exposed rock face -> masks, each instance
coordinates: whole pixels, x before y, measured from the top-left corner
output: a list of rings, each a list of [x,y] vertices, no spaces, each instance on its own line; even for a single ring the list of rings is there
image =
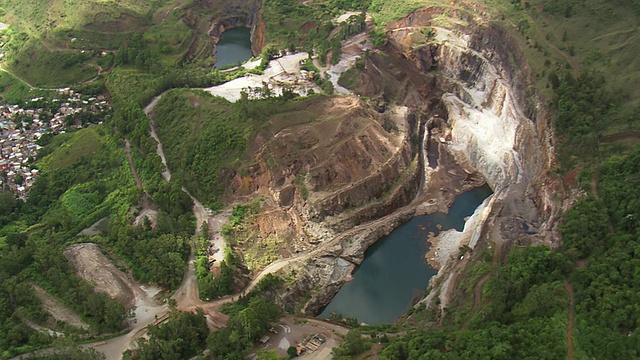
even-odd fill
[[[544,118],[538,120],[528,103],[530,97],[522,86],[518,87],[518,79],[510,77],[515,65],[490,50],[483,48],[477,50],[473,48],[478,42],[466,44],[461,39],[455,43],[446,43],[439,47],[436,57],[439,69],[444,76],[445,88],[451,92],[443,95],[442,99],[448,110],[453,144],[486,178],[495,191],[500,191],[512,183],[518,183],[527,180],[541,172],[547,151],[540,151],[543,145],[535,131],[535,121],[547,123]],[[481,34],[469,36],[470,40]]]
[[[265,22],[262,17],[261,12],[257,11],[253,19],[255,19],[251,27],[251,34],[252,52],[255,56],[259,55],[266,45],[266,35],[267,27]]]
[[[385,48],[384,62],[374,54],[368,59],[371,65],[361,76],[359,92],[370,97],[379,96],[388,101],[407,104],[410,110],[427,116],[441,114],[446,120],[433,122],[447,143],[447,148],[461,165],[477,170],[495,191],[495,195],[484,203],[460,236],[449,235],[459,243],[474,247],[489,237],[498,249],[524,237],[531,241],[555,245],[557,238],[555,230],[559,210],[548,194],[555,190],[547,184],[545,174],[554,162],[553,140],[547,113],[529,86],[526,61],[515,40],[505,31],[495,27],[474,24],[452,30],[438,28],[439,40],[414,48],[408,45],[405,30],[389,32],[390,42]],[[344,262],[359,264],[367,247],[401,223],[413,217],[426,204],[414,202],[404,207],[408,202],[392,204],[398,211],[381,219],[385,215],[392,213],[393,209],[378,213],[366,210],[376,216],[353,221],[364,211],[358,209],[345,220],[334,221],[333,217],[328,217],[324,224],[331,224],[334,230],[345,231],[336,245],[298,271],[303,274],[285,295],[285,303],[297,303],[305,293],[311,292],[311,298],[302,310],[312,314],[328,302],[348,276],[336,277],[348,269]],[[320,220],[326,215],[337,216],[343,209],[333,208],[332,204],[353,204],[349,197],[353,192],[337,191],[316,209]],[[446,256],[440,264],[445,286],[439,293],[448,293],[456,284],[451,274],[461,269]],[[412,28],[429,25],[429,11],[413,14],[401,22],[402,26]],[[369,190],[364,179],[358,192]],[[408,152],[401,164],[405,163],[415,153]],[[357,225],[378,218],[364,226]],[[415,195],[417,188],[414,182],[412,190]],[[441,306],[447,306],[445,298]]]
[[[266,44],[266,24],[262,18],[260,11],[260,1],[250,0],[248,1],[235,1],[227,4],[225,13],[227,16],[223,18],[217,18],[211,25],[208,33],[214,44],[217,44],[223,32],[231,28],[244,26],[251,29],[252,52],[254,56],[258,56]],[[214,55],[216,50],[214,45]]]
[[[308,201],[304,201],[304,216],[318,222],[329,216],[337,215],[348,209],[358,208],[381,196],[392,187],[403,174],[407,174],[406,182],[413,182],[415,191],[416,167],[410,168],[416,156],[409,137],[410,126],[405,117],[406,109],[402,108],[390,112],[389,116],[399,130],[389,132],[383,128],[385,117],[369,108],[356,97],[337,97],[318,101],[312,109],[302,109],[278,116],[282,119],[273,119],[274,126],[279,127],[289,123],[285,128],[273,130],[277,133],[263,145],[258,156],[260,167],[255,175],[255,190],[265,194],[271,194],[283,204],[293,204],[292,185],[307,189],[310,195]],[[411,189],[403,197],[407,203],[411,196]]]
[[[546,171],[554,162],[553,138],[549,117],[528,84],[529,72],[524,54],[507,32],[497,27],[472,26],[450,32],[446,29],[435,29],[442,35],[440,44],[428,45],[429,50],[420,50],[417,56],[410,57],[419,69],[432,65],[440,74],[438,87],[444,92],[440,99],[447,109],[450,149],[460,162],[468,163],[483,175],[495,192],[494,197],[484,203],[462,233],[453,232],[442,238],[456,243],[455,250],[460,245],[477,246],[482,234],[496,245],[496,253],[514,241],[543,242],[555,247],[558,237],[555,229],[560,210],[550,199],[549,195],[554,189],[546,183]],[[441,308],[447,307],[449,294],[455,286],[455,273],[463,267],[440,258],[440,264],[446,268],[438,274],[445,277],[441,294]]]
[[[461,161],[467,161],[485,177],[501,201],[501,206],[507,206],[512,217],[521,219],[523,223],[539,224],[555,215],[554,205],[547,202],[543,193],[548,190],[543,187],[545,173],[554,160],[553,138],[549,118],[536,97],[527,86],[526,77],[528,70],[524,56],[515,43],[503,30],[493,27],[483,28],[477,27],[469,35],[457,37],[439,46],[435,59],[442,74],[443,88],[448,92],[441,97],[447,108],[453,150],[459,155]],[[552,242],[554,237],[552,223],[540,229],[540,235]]]
[[[448,235],[459,245],[478,246],[488,239],[499,249],[523,238],[553,245],[556,238],[555,229],[559,212],[550,195],[554,190],[546,180],[545,174],[555,161],[548,115],[529,86],[526,60],[516,41],[500,28],[476,24],[469,18],[464,19],[469,25],[454,25],[452,29],[436,28],[437,37],[420,41],[421,32],[441,10],[425,8],[390,26],[388,45],[368,57],[355,92],[371,102],[353,96],[324,98],[299,103],[299,108],[276,115],[254,141],[256,163],[244,177],[236,176],[233,196],[261,194],[268,199],[265,212],[254,220],[259,239],[275,236],[285,239],[288,255],[314,252],[307,262],[291,264],[293,281],[281,297],[285,307],[313,314],[330,300],[364,257],[365,250],[378,239],[414,216],[446,209],[458,193],[486,180],[496,194],[484,203],[462,233]],[[245,5],[230,5],[233,16],[215,22],[208,31],[215,43],[221,33],[233,26],[251,26],[254,45],[263,47],[265,25],[260,16],[257,2],[247,1]],[[427,168],[425,147],[431,132],[439,140],[441,156],[455,158],[446,167]],[[453,262],[448,255],[438,260],[445,286],[438,293],[445,294],[456,285],[453,274],[464,266]]]
[[[205,0],[200,0],[192,3],[184,8],[185,14],[181,20],[190,27],[198,30],[198,34],[207,34],[209,39],[204,39],[204,36],[195,40],[191,45],[189,53],[191,57],[198,55],[206,56],[215,55],[216,51],[216,46],[222,33],[231,28],[238,27],[247,27],[251,29],[252,52],[255,56],[259,54],[266,44],[266,25],[261,16],[261,1],[257,0],[221,0],[217,1]],[[207,54],[194,54],[195,49],[199,47],[198,41],[205,41],[209,44],[206,47]]]

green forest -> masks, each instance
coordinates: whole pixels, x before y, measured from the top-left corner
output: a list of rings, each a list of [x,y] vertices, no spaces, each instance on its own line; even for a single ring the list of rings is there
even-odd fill
[[[638,188],[640,177],[640,148],[625,157],[613,156],[592,170],[597,178],[597,194],[590,194],[574,206],[564,217],[561,228],[564,243],[559,251],[553,252],[544,246],[516,248],[510,252],[505,266],[490,269],[491,279],[485,284],[482,294],[484,305],[468,319],[464,309],[453,309],[445,318],[445,324],[442,328],[420,330],[400,339],[393,338],[380,354],[380,359],[421,359],[425,358],[448,359],[508,359],[519,358],[552,359],[565,358],[567,351],[567,339],[566,334],[570,293],[573,293],[575,318],[574,343],[576,358],[632,359],[640,356],[640,343],[636,329],[640,320],[640,313],[637,306],[640,290],[636,275],[639,263],[640,227],[640,206]],[[491,263],[491,255],[484,260]]]
[[[213,69],[202,23],[214,8],[228,6],[226,1],[127,0],[106,2],[79,0],[58,2],[0,0],[0,21],[11,25],[0,32],[0,102],[27,107],[33,97],[43,98],[29,106],[52,107],[55,88],[68,87],[89,96],[106,95],[111,109],[98,117],[88,112],[75,115],[85,126],[40,139],[37,166],[40,174],[25,200],[7,191],[0,192],[0,360],[41,349],[52,349],[43,359],[101,359],[103,354],[79,348],[78,344],[122,335],[129,327],[133,312],[76,275],[63,251],[73,244],[92,242],[120,269],[140,283],[158,287],[165,301],[180,286],[193,250],[200,298],[205,301],[237,292],[249,273],[242,257],[229,248],[217,276],[212,278],[205,237],[195,238],[193,202],[183,187],[214,212],[229,207],[233,210],[224,234],[230,242],[260,208],[231,198],[233,177],[250,172],[259,135],[269,134],[269,120],[276,114],[303,107],[334,92],[332,83],[318,74],[314,80],[326,94],[300,99],[291,91],[250,101],[246,92],[236,104],[197,89],[220,84],[251,73],[262,74],[268,62],[282,52],[300,50],[318,55],[319,67],[339,62],[342,40],[366,29],[365,14],[370,15],[369,34],[375,46],[385,47],[387,25],[420,7],[433,6],[441,10],[433,25],[448,24],[447,17],[468,13],[469,6],[481,5],[483,14],[518,38],[529,62],[536,94],[541,96],[553,119],[558,164],[547,174],[576,199],[560,220],[561,245],[553,250],[543,245],[513,244],[503,259],[494,259],[489,249],[477,254],[460,276],[465,281],[455,290],[466,297],[439,314],[422,306],[413,309],[394,326],[360,327],[354,319],[347,325],[356,327],[333,352],[335,359],[363,358],[375,351],[380,359],[640,359],[640,145],[637,134],[640,129],[640,48],[637,44],[640,8],[637,1],[571,0],[468,0],[459,2],[415,0],[263,0],[260,7],[266,30],[261,66],[250,71],[243,68]],[[287,286],[280,277],[268,276],[251,293],[222,308],[228,319],[227,326],[210,333],[202,311],[180,313],[173,307],[167,321],[147,329],[149,336],[123,355],[125,359],[182,359],[201,355],[205,349],[217,359],[243,359],[285,312],[273,301],[277,290]],[[34,294],[36,286],[60,302],[90,326],[87,331],[55,320]],[[363,57],[339,79],[341,85],[354,89],[369,61]],[[162,139],[172,180],[166,182],[161,175],[164,168],[149,131],[152,125]],[[134,220],[146,206],[157,212],[157,218],[134,225]],[[331,20],[348,10],[357,14],[340,25]],[[44,326],[67,335],[56,338],[39,329]],[[149,117],[143,109],[162,93]],[[473,293],[477,286],[482,302],[474,307]],[[96,234],[80,235],[94,224],[99,224]],[[308,59],[303,69],[318,72],[318,68]],[[130,168],[136,168],[141,187]],[[257,356],[267,358],[274,354],[265,352]]]

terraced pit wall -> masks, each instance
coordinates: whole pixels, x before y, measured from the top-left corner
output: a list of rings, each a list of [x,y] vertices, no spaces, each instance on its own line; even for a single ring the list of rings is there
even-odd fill
[[[540,98],[530,86],[528,65],[516,39],[503,29],[490,25],[473,25],[437,30],[450,33],[439,40],[406,50],[394,36],[401,37],[403,33],[390,33],[390,43],[385,49],[385,61],[396,61],[399,69],[410,67],[424,75],[420,78],[427,84],[435,77],[435,91],[425,92],[417,83],[398,92],[407,96],[394,101],[408,103],[411,110],[428,116],[430,111],[444,108],[446,121],[444,136],[449,150],[460,164],[473,168],[484,177],[495,193],[492,199],[484,203],[482,221],[474,221],[475,226],[465,228],[467,245],[494,243],[502,248],[515,242],[534,243],[545,243],[553,247],[558,245],[557,225],[561,206],[552,195],[558,191],[553,181],[545,173],[553,166],[555,159],[551,119]],[[296,271],[302,274],[285,294],[285,304],[292,308],[301,301],[305,301],[302,311],[311,315],[328,302],[349,277],[355,266],[361,262],[367,247],[401,223],[415,215],[415,209],[404,209],[382,222],[372,222],[368,228],[347,236],[336,245]],[[320,219],[343,210],[340,206],[351,203],[358,192],[368,190],[364,180],[360,189],[353,189],[333,195],[315,208]],[[450,262],[442,265],[438,277],[449,281],[431,283],[432,287],[443,283],[445,288],[438,291],[431,289],[432,293],[446,293],[455,287],[454,274],[461,271],[463,266]],[[345,231],[351,226],[371,220],[363,216],[361,220],[343,222],[334,229]],[[408,28],[430,25],[423,23],[407,23]],[[375,213],[377,217],[394,211],[388,208],[383,212]],[[404,155],[402,165],[406,165],[410,157]],[[423,103],[415,103],[414,97],[419,97]],[[399,74],[390,74],[391,78],[400,78]],[[425,108],[423,104],[433,104],[431,109]],[[418,16],[411,21],[425,21]],[[385,89],[384,83],[374,87]]]

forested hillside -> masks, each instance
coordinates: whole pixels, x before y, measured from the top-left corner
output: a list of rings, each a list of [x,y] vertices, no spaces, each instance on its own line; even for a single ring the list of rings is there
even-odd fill
[[[391,340],[380,354],[380,359],[464,358],[485,359],[636,358],[640,355],[637,271],[640,234],[638,191],[640,149],[637,134],[640,118],[636,80],[639,75],[636,54],[640,49],[635,41],[639,33],[640,10],[634,1],[612,3],[594,0],[580,3],[569,1],[486,1],[486,5],[501,16],[500,22],[517,25],[515,30],[527,41],[525,46],[539,91],[544,93],[555,116],[558,153],[557,176],[567,191],[580,190],[579,199],[563,217],[561,223],[562,245],[556,252],[544,247],[515,246],[501,262],[487,250],[477,255],[478,263],[464,270],[465,286],[458,290],[467,297],[448,310],[440,326],[424,327],[408,336]],[[434,318],[429,312],[419,311],[414,317],[428,321]]]
[[[263,0],[260,7],[266,35],[259,68],[211,69],[209,21],[228,1],[125,0],[121,1],[74,0],[70,1],[0,0],[0,20],[10,26],[1,31],[0,96],[4,104],[28,105],[33,97],[49,97],[53,88],[66,87],[92,96],[106,94],[112,109],[99,119],[93,119],[54,137],[41,137],[37,163],[33,164],[41,173],[24,202],[8,191],[0,193],[0,359],[42,348],[60,348],[51,358],[91,358],[100,356],[67,345],[118,334],[130,325],[130,310],[77,276],[63,252],[72,244],[91,242],[124,273],[141,283],[156,285],[167,294],[179,287],[186,269],[195,229],[192,200],[183,187],[213,211],[230,205],[233,179],[253,165],[251,152],[271,116],[303,102],[290,93],[234,103],[194,89],[213,86],[250,73],[261,74],[269,60],[283,52],[301,50],[317,54],[319,66],[339,62],[342,40],[365,29],[366,13],[371,19],[369,35],[375,47],[385,46],[387,25],[421,6],[436,6],[441,12],[434,23],[462,22],[460,13],[482,13],[488,23],[499,25],[517,37],[530,63],[533,86],[553,119],[557,160],[548,175],[562,189],[555,195],[572,199],[559,224],[562,242],[556,249],[526,243],[514,244],[498,258],[490,248],[479,248],[462,274],[456,300],[443,313],[420,305],[394,326],[394,336],[380,336],[382,344],[371,349],[382,359],[631,359],[640,357],[640,130],[640,3],[635,0],[466,0],[462,1],[390,0]],[[206,344],[217,358],[243,358],[282,310],[255,293],[226,308],[230,325],[208,336],[203,315],[173,312],[166,323],[155,328],[125,358],[192,357]],[[197,253],[202,298],[233,292],[233,271],[223,267],[224,287],[212,284],[207,256]],[[56,299],[89,326],[84,330],[57,320],[34,294],[36,287]],[[334,355],[342,359],[366,351],[360,332],[391,333],[389,326],[360,328]],[[171,182],[160,176],[165,170],[150,132],[152,122],[164,142]],[[355,84],[364,67],[364,57],[341,80],[343,84]],[[351,10],[356,16],[339,25],[331,19]],[[144,209],[157,212],[154,220],[137,219]],[[43,328],[67,334],[66,339],[54,339]],[[232,215],[232,223],[245,215],[240,205]],[[325,78],[315,78],[323,89],[333,88]],[[157,104],[148,117],[144,108],[155,99]],[[306,70],[319,70],[308,61]]]

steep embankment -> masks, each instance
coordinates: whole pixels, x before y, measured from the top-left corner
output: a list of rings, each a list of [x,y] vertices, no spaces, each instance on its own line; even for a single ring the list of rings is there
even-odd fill
[[[217,44],[222,33],[231,28],[238,27],[246,27],[251,29],[252,52],[255,56],[259,55],[266,44],[266,24],[262,18],[260,10],[261,6],[261,2],[256,0],[224,0],[213,2],[197,1],[185,7],[183,21],[200,32],[208,34],[213,46],[212,54],[215,54],[216,50],[215,44]],[[189,57],[199,55],[190,51]]]
[[[552,186],[544,176],[555,160],[548,115],[529,85],[528,68],[516,41],[505,30],[466,19],[471,25],[451,25],[449,29],[431,27],[430,19],[438,13],[421,10],[390,26],[389,42],[384,48],[384,54],[372,54],[367,60],[364,72],[360,74],[356,92],[386,102],[406,105],[408,114],[419,120],[417,127],[403,129],[408,136],[414,136],[422,123],[442,143],[442,149],[454,156],[456,162],[469,173],[478,172],[494,190],[495,194],[482,204],[461,233],[451,232],[434,242],[444,241],[439,260],[442,289],[431,294],[441,293],[443,308],[456,284],[456,275],[468,261],[452,261],[460,246],[467,245],[472,248],[494,242],[497,252],[517,241],[538,242],[557,245],[555,227],[559,211],[551,200]],[[452,179],[440,179],[439,192],[435,189],[438,172],[427,167],[423,160],[416,163],[425,173],[426,182],[412,202],[398,204],[375,217],[379,220],[364,219],[366,226],[354,228],[344,235],[344,239],[295,270],[301,275],[284,298],[291,307],[301,299],[302,294],[312,294],[302,311],[312,313],[325,304],[348,278],[355,265],[361,262],[367,247],[400,223],[420,213],[429,213],[448,204],[441,194],[450,188],[454,195],[472,182],[467,179],[461,185]],[[422,30],[428,28],[434,29],[438,36],[425,39]],[[350,202],[337,191],[333,195],[341,205]],[[324,213],[334,214],[329,206],[323,205]],[[355,204],[347,216],[358,211],[359,204]]]
[[[434,241],[443,251],[439,253],[440,277],[444,277],[441,306],[447,305],[447,296],[454,287],[457,273],[467,262],[453,262],[451,256],[462,244],[473,248],[493,242],[497,252],[515,241],[525,240],[553,243],[556,212],[545,178],[545,172],[553,163],[553,149],[546,112],[528,86],[526,62],[515,41],[503,30],[466,18],[467,26],[453,20],[447,28],[431,26],[431,19],[439,11],[419,10],[389,27],[387,46],[366,56],[365,68],[358,76],[354,90],[360,96],[312,98],[290,103],[264,119],[265,124],[253,139],[249,153],[257,154],[233,180],[233,198],[263,196],[262,214],[251,219],[251,239],[279,238],[285,246],[278,253],[280,257],[303,260],[286,262],[287,270],[291,283],[283,298],[284,305],[291,310],[302,305],[303,312],[312,313],[328,302],[363,259],[365,250],[379,238],[413,216],[447,209],[457,194],[486,180],[496,192],[468,222],[463,233],[451,232]],[[436,169],[427,165],[425,148],[430,140],[439,143],[440,160]],[[438,35],[425,37],[427,27]],[[204,98],[192,105],[203,107]]]
[[[546,172],[554,163],[553,139],[548,115],[529,85],[529,72],[524,55],[515,40],[503,29],[492,26],[477,24],[453,29],[435,28],[437,36],[434,42],[410,52],[408,56],[418,61],[417,65],[430,64],[438,74],[439,88],[443,91],[440,99],[449,114],[442,130],[451,151],[459,162],[467,163],[483,175],[496,194],[490,201],[486,201],[467,224],[463,233],[449,232],[440,238],[456,251],[460,245],[468,244],[472,249],[481,244],[494,244],[496,253],[516,241],[541,242],[557,247],[556,227],[559,210],[551,199],[553,187],[546,177]],[[456,274],[467,262],[451,265],[452,271],[443,271],[439,274],[445,276],[440,307],[445,307],[448,302],[447,296],[455,285]]]

